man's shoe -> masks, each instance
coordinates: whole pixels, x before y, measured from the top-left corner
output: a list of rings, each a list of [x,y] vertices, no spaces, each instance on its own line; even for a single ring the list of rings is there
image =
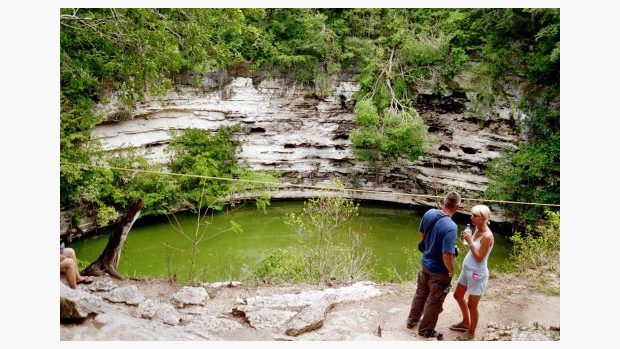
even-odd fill
[[[413,329],[416,326],[418,322],[417,321],[415,322],[407,322],[406,326],[408,330],[409,329]]]
[[[437,340],[443,340],[443,334],[434,330],[435,329],[430,329],[432,330],[421,331],[417,334],[425,338],[437,338]]]

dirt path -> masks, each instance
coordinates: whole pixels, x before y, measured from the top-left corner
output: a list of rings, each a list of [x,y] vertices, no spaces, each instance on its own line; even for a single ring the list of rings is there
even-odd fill
[[[528,292],[516,293],[508,295],[501,294],[499,287],[494,287],[495,295],[483,298],[479,306],[480,316],[477,337],[481,337],[488,325],[494,323],[505,325],[516,324],[522,326],[535,322],[547,327],[551,326],[560,327],[559,311],[560,307],[560,297],[532,293]],[[405,328],[405,324],[414,290],[408,291],[397,291],[393,294],[384,295],[370,300],[363,305],[365,309],[370,309],[376,312],[377,316],[364,326],[365,333],[376,329],[380,326],[382,330],[382,339],[391,340],[421,340],[416,334],[417,329],[409,330]],[[444,334],[444,340],[455,340],[458,333],[448,329],[449,325],[461,321],[461,314],[457,304],[450,293],[444,304],[444,309],[439,318],[436,330]],[[333,317],[326,316],[325,327],[334,326],[340,319],[339,313],[350,311],[354,314],[354,309],[359,308],[355,303],[336,306],[332,311]],[[372,339],[360,332],[358,339]]]
[[[425,340],[416,335],[418,329],[406,330],[405,323],[415,289],[414,283],[404,285],[383,285],[379,286],[385,294],[359,302],[338,304],[327,313],[323,326],[319,329],[299,336],[297,340]],[[512,325],[526,326],[534,322],[546,327],[560,327],[560,297],[543,294],[526,285],[515,283],[511,275],[491,280],[487,294],[482,299],[479,306],[480,316],[477,337],[482,337],[489,324]],[[460,333],[449,330],[448,326],[461,320],[460,310],[451,292],[444,304],[444,309],[439,318],[436,330],[444,334],[444,340],[455,340]],[[245,338],[252,337],[252,329],[250,333],[238,334]],[[377,332],[377,328],[381,326],[381,338]]]

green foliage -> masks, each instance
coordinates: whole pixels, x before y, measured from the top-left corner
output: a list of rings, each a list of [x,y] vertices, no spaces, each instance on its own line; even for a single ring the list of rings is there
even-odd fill
[[[370,251],[363,247],[363,234],[344,227],[358,216],[358,206],[349,199],[343,197],[341,192],[336,192],[334,196],[327,196],[312,198],[305,202],[303,212],[299,214],[290,213],[285,223],[295,228],[301,237],[300,244],[303,248],[306,270],[303,274],[309,279],[305,281],[312,283],[320,283],[330,279],[334,279],[347,282],[353,280],[361,280],[368,277],[367,271],[370,257]],[[335,188],[342,188],[342,184],[336,181]]]
[[[406,257],[406,268],[404,273],[399,272],[394,266],[384,267],[388,274],[391,282],[402,283],[409,282],[416,279],[418,271],[420,270],[421,266],[420,262],[422,257],[422,253],[416,248],[410,249],[412,248],[403,247],[403,253]]]
[[[306,261],[302,253],[291,249],[276,249],[259,263],[254,272],[255,278],[264,282],[275,284],[281,284],[306,282],[310,277]]]
[[[510,81],[519,83],[524,95],[517,106],[525,114],[521,123],[523,133],[527,138],[527,142],[519,146],[518,151],[504,151],[501,158],[488,163],[487,171],[490,183],[485,197],[503,200],[550,203],[559,204],[559,169],[560,165],[559,150],[560,115],[559,107],[560,81],[559,49],[560,45],[560,9],[476,9],[467,12],[455,23],[460,29],[454,41],[469,53],[476,56],[479,63],[475,72],[484,83],[474,88],[479,98],[476,102],[484,106],[491,105],[496,97],[501,97],[501,85],[497,82]],[[543,217],[543,209],[506,207],[515,214],[517,222],[531,223]]]
[[[520,109],[527,111],[527,116],[523,122],[523,127],[528,139],[529,143],[533,144],[544,143],[555,134],[559,134],[560,128],[559,93],[559,89],[553,88],[547,89],[534,89],[528,92],[528,95],[523,99],[519,105]]]
[[[376,107],[368,100],[361,100],[356,106],[356,120],[357,124],[363,127],[372,128],[378,126],[378,113]]]
[[[212,209],[221,209],[225,204],[235,200],[242,194],[255,198],[257,207],[263,209],[269,204],[269,191],[275,185],[267,183],[277,183],[278,173],[259,173],[238,165],[235,154],[238,143],[230,138],[239,126],[220,129],[213,137],[207,130],[190,130],[173,136],[170,149],[174,153],[167,168],[174,172],[196,175],[259,181],[263,183],[237,182],[221,180],[206,180],[198,178],[172,176],[159,173],[166,170],[158,165],[153,165],[131,148],[119,149],[111,153],[98,155],[102,164],[130,170],[115,170],[103,168],[95,168],[84,170],[66,165],[67,172],[74,171],[83,177],[75,189],[75,202],[80,215],[96,216],[99,225],[104,226],[111,222],[127,209],[135,198],[142,198],[144,202],[143,216],[168,214],[181,207],[198,208],[200,200],[214,204]]]
[[[180,203],[195,210],[198,218],[198,223],[195,231],[191,232],[183,230],[176,220],[172,223],[177,231],[185,237],[189,242],[188,252],[191,263],[187,279],[192,281],[196,258],[201,244],[218,235],[230,231],[238,233],[242,231],[241,226],[234,222],[230,221],[230,228],[219,231],[211,231],[208,217],[209,213],[223,209],[226,204],[233,203],[248,196],[255,200],[257,207],[264,210],[269,203],[270,197],[268,191],[274,188],[276,181],[277,173],[257,173],[237,163],[236,152],[241,143],[232,138],[233,134],[241,129],[239,125],[229,127],[222,127],[213,135],[209,130],[195,129],[190,129],[178,134],[173,134],[168,149],[171,153],[171,157],[167,167],[173,172],[202,177],[180,176],[175,176],[179,191],[175,196],[176,203]],[[214,178],[203,178],[203,176]]]
[[[356,107],[356,120],[360,127],[352,132],[349,137],[354,148],[354,154],[362,160],[369,161],[372,167],[378,172],[383,165],[388,165],[400,156],[406,156],[409,160],[414,161],[425,153],[427,127],[419,117],[415,117],[404,111],[393,115],[387,111],[380,114],[370,100],[361,100]]]
[[[523,234],[519,232],[512,236],[513,248],[511,255],[514,264],[517,270],[521,271],[525,271],[529,269],[537,269],[543,267],[552,269],[559,264],[560,246],[560,212],[545,211],[547,220],[543,225],[539,227],[540,234],[536,234],[530,231]]]
[[[278,173],[263,173],[253,172],[249,168],[240,166],[236,158],[236,153],[240,145],[239,141],[233,139],[232,135],[240,130],[239,124],[229,127],[222,127],[212,136],[208,130],[196,129],[190,129],[180,134],[173,135],[170,141],[168,150],[172,153],[168,167],[171,172],[202,176],[233,179],[239,179],[240,181],[183,177],[176,179],[181,189],[176,199],[196,208],[200,199],[210,203],[217,211],[241,193],[251,192],[256,201],[257,207],[264,209],[269,202],[268,192],[277,182]]]
[[[137,154],[130,148],[107,157],[106,158],[109,165],[113,167],[143,170],[144,171],[112,171],[113,177],[112,181],[108,184],[110,194],[109,201],[118,207],[119,211],[124,211],[131,203],[136,198],[142,198],[144,202],[144,206],[141,216],[157,215],[161,215],[169,212],[172,207],[176,204],[180,195],[180,187],[176,178],[170,176],[154,173],[142,172],[147,171],[160,172],[164,169],[157,165],[152,165],[142,156]]]
[[[173,134],[168,147],[171,157],[168,167],[171,172],[203,176],[226,178],[232,178],[239,168],[236,158],[236,151],[240,144],[229,137],[239,129],[239,125],[232,127],[224,127],[218,130],[212,137],[209,130],[195,129],[190,129],[180,134]],[[182,200],[196,207],[202,196],[202,178],[181,177],[178,179],[182,193]],[[229,192],[231,182],[225,180],[207,179],[206,184],[206,192],[203,199],[209,202],[217,202],[222,193]]]
[[[293,77],[304,82],[312,82],[315,88],[315,95],[323,98],[332,92],[332,78],[340,69],[339,59],[341,50],[337,35],[327,23],[328,17],[319,10],[311,9],[269,9],[266,23],[263,34],[266,39],[266,47],[254,59],[256,69],[272,71],[279,75],[292,73]]]
[[[101,168],[93,168],[85,170],[66,165],[67,172],[72,171],[83,176],[75,190],[75,203],[78,208],[77,213],[81,215],[97,216],[97,225],[104,226],[118,218],[131,203],[134,199],[139,197],[144,200],[144,207],[141,216],[157,215],[167,213],[180,194],[178,185],[172,177],[153,173],[146,173],[138,171],[120,171]],[[149,164],[144,157],[139,155],[131,148],[117,149],[114,153],[100,156],[101,162],[110,166],[145,171],[162,171],[158,166]]]
[[[237,63],[241,60],[240,50],[252,47],[246,44],[246,40],[255,40],[258,34],[254,23],[264,17],[264,10],[246,9],[61,9],[60,24],[60,78],[61,88],[60,157],[62,161],[82,163],[96,163],[98,145],[90,140],[90,131],[102,118],[93,112],[94,103],[102,101],[107,91],[114,91],[127,105],[126,113],[117,116],[125,119],[130,114],[133,102],[148,94],[162,94],[172,83],[172,74],[185,70],[204,73],[209,69],[224,68]],[[61,205],[75,205],[78,200],[77,192],[91,182],[101,182],[99,171],[87,170],[62,165],[61,170]]]
[[[67,110],[61,110],[60,135],[60,160],[65,161],[81,163],[86,163],[90,162],[91,157],[97,157],[97,144],[90,141],[90,132],[94,125],[101,119],[90,110],[92,103],[86,100],[82,100],[75,106],[71,107]],[[97,172],[73,166],[60,165],[60,184],[61,188],[60,197],[60,201],[61,205],[72,205],[77,199],[77,192],[79,188],[89,181],[94,180],[93,177],[97,176]]]
[[[171,83],[170,74],[185,69],[202,72],[207,68],[225,67],[238,63],[241,58],[240,50],[244,47],[245,41],[256,37],[257,31],[250,21],[263,18],[264,10],[224,9],[61,9],[61,88],[63,95],[73,100],[86,96],[95,100],[102,87],[115,88],[125,100],[132,101],[148,93],[164,91]],[[109,83],[113,86],[101,86]],[[249,19],[244,16],[249,13]]]
[[[444,10],[358,9],[349,11],[352,36],[344,41],[345,49],[358,69],[355,79],[361,86],[357,96],[357,104],[363,106],[356,108],[356,119],[359,126],[350,136],[357,157],[370,163],[376,172],[377,181],[379,166],[389,165],[402,156],[414,161],[423,155],[428,144],[426,137],[426,126],[413,107],[416,95],[423,90],[447,95],[451,94],[450,81],[469,58],[463,49],[451,46],[450,42],[454,34],[445,31],[442,23],[450,18],[450,12]],[[374,111],[368,113],[369,103],[375,107]],[[363,21],[352,17],[356,15],[364,17]]]
[[[545,143],[529,144],[521,145],[517,151],[505,150],[502,156],[492,160],[487,165],[486,174],[489,179],[489,185],[484,195],[488,198],[499,200],[547,203],[559,203],[560,199],[560,138],[559,133],[554,133]],[[516,217],[521,217],[522,221],[517,223],[533,223],[543,215],[544,211],[540,206],[508,205],[504,209],[514,213]]]
[[[103,206],[98,209],[96,218],[98,226],[105,226],[112,222],[116,219],[119,214],[113,207],[109,206]]]

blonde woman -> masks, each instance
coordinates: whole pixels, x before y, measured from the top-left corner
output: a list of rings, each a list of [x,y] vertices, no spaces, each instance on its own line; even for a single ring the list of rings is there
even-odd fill
[[[469,250],[463,261],[462,270],[458,279],[454,297],[458,304],[462,314],[462,318],[461,322],[450,326],[450,330],[465,332],[462,336],[457,336],[457,340],[470,340],[474,339],[479,317],[478,308],[479,301],[487,286],[489,275],[487,261],[493,247],[494,241],[494,236],[489,228],[490,210],[486,205],[477,205],[471,208],[471,220],[476,229],[473,234],[464,231],[463,235],[464,239],[467,243]],[[467,291],[469,297],[466,303],[464,296]]]

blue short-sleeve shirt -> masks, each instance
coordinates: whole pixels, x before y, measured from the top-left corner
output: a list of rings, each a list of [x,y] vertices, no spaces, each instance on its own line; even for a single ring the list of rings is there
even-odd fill
[[[453,222],[451,218],[438,209],[431,209],[424,214],[418,230],[425,234],[425,239],[426,249],[422,257],[422,263],[425,268],[432,272],[441,273],[447,273],[448,271],[443,262],[443,253],[454,254],[457,234],[457,225]],[[427,231],[435,219],[439,219],[434,225],[430,231]]]

